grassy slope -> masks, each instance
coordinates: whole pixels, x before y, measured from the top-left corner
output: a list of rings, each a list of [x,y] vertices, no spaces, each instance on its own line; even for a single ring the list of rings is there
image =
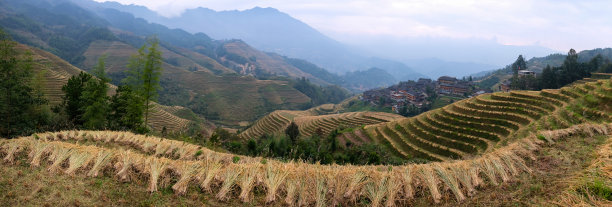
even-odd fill
[[[164,62],[163,78],[170,81],[175,84],[199,94],[208,96],[209,111],[214,111],[219,113],[221,120],[227,121],[226,124],[236,124],[235,122],[247,120],[252,120],[268,112],[269,108],[275,108],[296,107],[310,102],[310,98],[289,86],[286,81],[258,80],[251,77],[243,77],[236,75],[217,76],[209,71],[222,70],[226,71],[230,69],[218,69],[200,70],[195,72],[191,72],[185,69],[191,65],[195,65],[199,67],[204,67],[194,62],[190,62],[185,58],[180,58],[188,63],[178,65],[184,67],[178,67]],[[103,54],[108,54],[108,64],[111,68],[108,72],[115,73],[125,71],[130,55],[135,53],[136,49],[129,45],[118,42],[106,42],[101,41],[94,42],[84,54],[87,58],[84,64],[86,68],[92,68],[96,59]],[[177,53],[165,53],[163,57],[170,56],[177,56]]]
[[[45,77],[43,92],[48,100],[49,100],[51,105],[56,105],[61,103],[63,94],[61,90],[62,86],[66,83],[71,76],[79,74],[82,70],[70,64],[58,57],[50,53],[36,48],[32,48],[18,43],[17,49],[22,52],[29,51],[31,52],[34,63],[33,67],[36,72],[44,71]],[[152,126],[154,130],[161,130],[165,125],[169,130],[178,131],[185,130],[189,120],[181,118],[172,112],[164,111],[157,111],[152,114],[151,121],[161,121],[166,124],[161,125],[157,124]],[[111,86],[111,90],[109,90],[109,95],[115,94],[114,93],[115,86]],[[112,70],[113,66],[108,66]],[[165,121],[169,119],[174,121]]]

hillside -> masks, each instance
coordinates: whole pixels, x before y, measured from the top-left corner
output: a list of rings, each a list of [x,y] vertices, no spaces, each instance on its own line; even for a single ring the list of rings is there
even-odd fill
[[[464,158],[469,158],[508,143],[517,137],[522,137],[529,131],[543,128],[568,126],[577,120],[583,120],[584,113],[610,122],[610,109],[604,105],[610,101],[605,98],[609,91],[609,81],[598,81],[591,78],[579,81],[575,85],[567,86],[557,90],[500,92],[482,95],[454,103],[445,107],[427,112],[415,117],[374,125],[365,126],[363,130],[356,131],[360,134],[368,134],[370,139],[394,149],[396,154],[408,158],[418,158],[441,161]],[[574,99],[596,96],[600,100],[604,111],[579,105],[567,111],[568,104]],[[355,132],[344,134],[344,140],[355,136]]]
[[[298,162],[284,162],[215,152],[197,145],[122,132],[96,131],[69,131],[42,133],[11,140],[0,140],[0,155],[3,159],[1,171],[4,175],[0,180],[0,199],[9,204],[26,203],[33,205],[43,202],[59,205],[71,203],[90,205],[132,205],[139,203],[146,205],[209,205],[216,206],[239,205],[333,205],[384,206],[405,205],[428,206],[434,205],[455,206],[557,205],[568,206],[582,205],[605,206],[610,205],[609,190],[612,178],[606,171],[611,167],[610,152],[612,127],[609,106],[612,99],[612,74],[599,74],[600,80],[588,79],[562,89],[535,92],[499,93],[479,96],[418,117],[394,121],[389,123],[415,123],[415,128],[434,124],[438,117],[456,117],[447,123],[448,127],[462,127],[468,125],[471,129],[453,131],[472,133],[471,140],[481,140],[488,144],[476,152],[479,156],[464,156],[455,161],[395,166],[349,166],[309,164]],[[389,128],[388,123],[367,126],[365,132],[383,130],[386,134],[378,134],[391,140],[407,140],[392,136],[395,127]],[[538,105],[541,109],[517,107],[545,99],[550,104]],[[499,141],[484,139],[476,131],[498,134]],[[455,147],[466,139],[445,143],[447,151],[458,152]],[[413,139],[434,142],[445,137],[438,135],[433,137],[417,137]],[[444,158],[445,154],[421,152],[430,156]],[[469,110],[475,104],[482,104],[482,110]],[[34,186],[37,190],[25,190],[24,183]],[[117,189],[116,194],[99,188],[101,187]],[[133,192],[126,196],[125,187]],[[48,177],[53,177],[56,182],[48,182]],[[476,125],[488,128],[477,130]],[[81,183],[93,183],[87,187]],[[116,180],[129,183],[119,184]]]
[[[35,73],[44,73],[44,86],[42,89],[46,99],[48,99],[51,106],[61,105],[64,94],[61,87],[66,84],[71,76],[79,74],[82,70],[72,65],[58,57],[52,54],[39,49],[29,47],[18,43],[16,49],[22,53],[28,51],[31,53],[34,64]],[[170,131],[179,132],[187,130],[190,124],[200,124],[207,133],[211,133],[214,126],[202,120],[192,120],[179,114],[192,114],[191,110],[175,106],[173,107],[160,105],[154,102],[154,107],[152,108],[149,126],[155,131],[159,132],[165,127]],[[113,96],[116,86],[111,85],[111,90],[107,93]],[[182,109],[184,111],[179,113]]]
[[[526,61],[526,64],[529,70],[533,71],[540,74],[546,66],[557,67],[562,66],[567,56],[568,55],[556,53],[558,54],[552,54],[542,57],[534,57]],[[498,86],[504,81],[510,79],[512,75],[511,63],[505,67],[485,73],[481,73],[482,79],[477,81],[482,83],[481,87],[489,87],[494,90],[499,90]],[[595,57],[600,54],[603,62],[607,61],[612,60],[612,48],[596,48],[598,49],[586,50],[578,52],[578,62],[585,63],[591,61]]]
[[[187,9],[182,15],[170,18],[161,16],[145,7],[134,5],[125,5],[115,2],[107,2],[101,3],[90,1],[75,1],[76,4],[95,9],[104,8],[113,9],[132,14],[136,17],[145,19],[153,23],[164,25],[171,28],[178,28],[194,33],[203,32],[216,39],[240,39],[257,49],[267,52],[276,53],[284,56],[306,60],[328,70],[332,73],[340,75],[350,71],[365,70],[374,67],[383,69],[398,78],[392,82],[385,82],[386,86],[399,81],[412,80],[425,76],[416,72],[411,68],[400,62],[396,61],[373,57],[367,54],[360,54],[350,47],[330,38],[303,22],[274,8],[263,8],[257,7],[241,11],[216,11],[206,8]]]
[[[116,85],[123,78],[128,58],[145,42],[145,37],[156,34],[161,41],[164,63],[164,73],[161,82],[162,89],[159,100],[162,105],[178,105],[191,109],[196,113],[223,125],[237,126],[241,122],[250,122],[274,110],[285,109],[304,109],[312,104],[310,98],[293,88],[287,81],[271,80],[260,80],[248,74],[240,75],[238,66],[253,67],[262,74],[271,73],[288,78],[309,77],[321,84],[327,83],[285,62],[282,57],[258,51],[238,41],[216,41],[201,33],[190,34],[182,30],[171,29],[136,18],[129,14],[110,9],[88,10],[65,1],[45,0],[31,0],[15,2],[2,2],[0,25],[17,41],[52,53],[74,65],[87,71],[91,69],[100,54],[107,54],[110,74]],[[253,59],[253,64],[221,60],[228,60],[230,56],[239,59]],[[218,48],[229,48],[224,51]]]
[[[381,112],[350,112],[334,114],[321,114],[319,110],[327,110],[320,107],[313,110],[303,111],[289,111],[281,110],[273,112],[258,120],[254,124],[238,135],[244,139],[257,139],[264,135],[282,134],[287,127],[291,122],[295,122],[299,128],[301,136],[310,136],[319,133],[324,136],[328,135],[332,130],[341,129],[353,128],[376,123],[386,122],[402,118],[402,116]]]

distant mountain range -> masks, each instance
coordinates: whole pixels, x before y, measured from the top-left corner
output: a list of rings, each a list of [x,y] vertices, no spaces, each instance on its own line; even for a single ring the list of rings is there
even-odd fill
[[[416,72],[401,62],[373,57],[354,52],[354,48],[349,47],[326,36],[303,22],[273,8],[264,8],[256,7],[252,9],[241,11],[216,11],[205,8],[187,9],[181,16],[168,18],[160,15],[142,6],[132,5],[124,5],[114,2],[108,2],[100,3],[88,1],[74,1],[87,7],[110,8],[130,13],[137,17],[172,28],[179,28],[192,33],[202,32],[216,39],[240,39],[260,50],[277,53],[292,58],[304,59],[335,74],[341,75],[347,72],[377,68],[382,69],[394,77],[385,85],[391,85],[399,81],[410,79],[417,79],[425,76]]]

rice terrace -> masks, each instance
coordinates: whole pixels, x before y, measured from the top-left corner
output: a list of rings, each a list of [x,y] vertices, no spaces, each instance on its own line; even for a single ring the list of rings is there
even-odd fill
[[[36,0],[0,1],[0,206],[450,206],[612,206],[612,47],[612,41],[601,37],[612,35],[607,22],[612,5],[607,2],[560,2],[535,0],[483,2],[455,1],[307,1],[176,1]]]

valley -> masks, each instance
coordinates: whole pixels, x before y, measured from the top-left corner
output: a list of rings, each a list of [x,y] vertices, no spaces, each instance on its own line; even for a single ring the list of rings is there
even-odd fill
[[[119,3],[102,0],[0,0],[0,203],[4,206],[467,206],[612,206],[612,48],[583,49],[610,43],[592,35],[592,27],[604,37],[609,31],[593,9],[601,2],[568,3],[573,19],[544,15],[567,10],[539,2],[492,6],[481,2],[461,3],[399,2],[337,2],[218,1],[182,1],[168,2],[123,0]],[[518,56],[515,61],[499,69],[500,62]],[[550,34],[539,27],[556,31]],[[564,55],[554,51],[570,50]]]

